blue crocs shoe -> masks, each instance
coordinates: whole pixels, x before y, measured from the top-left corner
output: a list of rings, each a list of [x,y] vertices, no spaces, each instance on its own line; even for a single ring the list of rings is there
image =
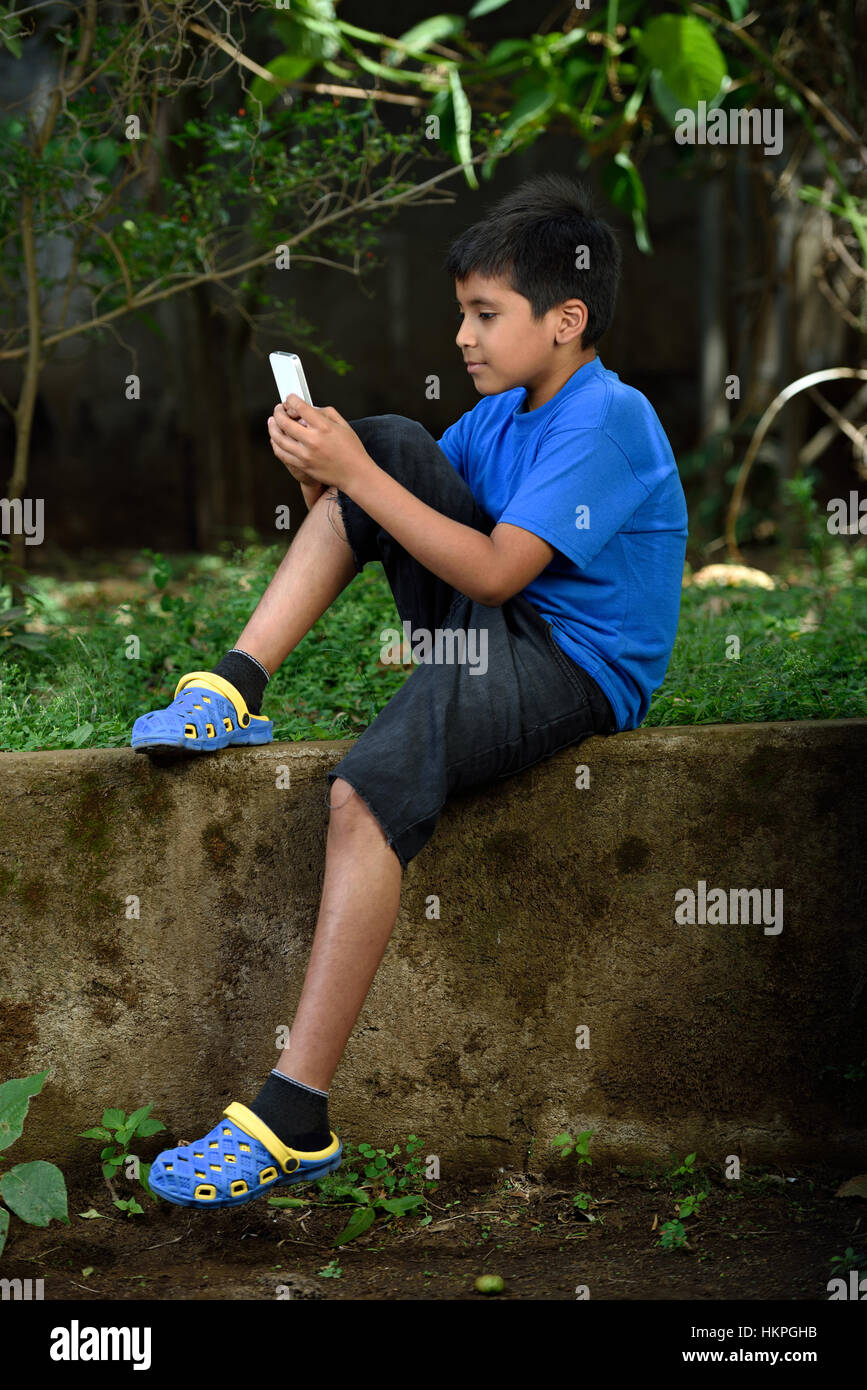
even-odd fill
[[[332,1144],[319,1151],[297,1151],[283,1144],[264,1122],[244,1105],[233,1101],[223,1111],[228,1120],[222,1120],[202,1139],[195,1143],[161,1152],[151,1167],[147,1182],[154,1192],[169,1202],[186,1207],[233,1207],[243,1205],[271,1190],[315,1181],[341,1167],[343,1145],[331,1130]]]
[[[183,676],[177,685],[173,701],[166,709],[145,714],[135,720],[130,744],[134,750],[144,752],[199,752],[214,751],[229,746],[250,746],[270,743],[273,739],[273,722],[264,716],[251,714],[237,688],[222,677],[211,672],[195,671]]]

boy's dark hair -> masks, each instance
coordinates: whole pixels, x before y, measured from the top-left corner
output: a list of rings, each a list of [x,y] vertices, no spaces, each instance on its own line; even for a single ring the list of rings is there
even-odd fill
[[[549,172],[527,180],[492,207],[482,220],[465,230],[450,247],[442,269],[461,282],[474,271],[486,277],[499,277],[530,302],[533,319],[539,321],[552,308],[571,298],[579,298],[587,305],[588,321],[582,340],[584,349],[597,344],[612,321],[623,255],[612,228],[593,212],[589,191],[568,177]],[[588,268],[576,268],[577,248],[588,247]]]

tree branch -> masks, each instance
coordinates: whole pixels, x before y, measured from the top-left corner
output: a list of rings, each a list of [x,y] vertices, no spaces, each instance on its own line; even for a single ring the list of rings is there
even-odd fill
[[[270,250],[242,264],[199,275],[186,274],[181,283],[147,295],[140,293],[129,302],[84,323],[50,334],[43,339],[43,347],[47,348],[69,337],[92,330],[108,323],[128,312],[137,310],[207,282],[219,282],[245,273],[255,267],[271,263],[274,250]],[[419,195],[443,181],[463,172],[461,165],[455,165],[422,183],[395,195],[385,204],[380,195],[394,180],[359,203],[352,203],[317,221],[313,228],[305,228],[290,238],[282,238],[282,243],[290,247],[302,241],[314,231],[370,207],[393,206],[421,201]],[[0,350],[0,360],[17,360],[24,356],[28,349],[24,348]],[[472,157],[472,164],[487,158],[486,151]]]

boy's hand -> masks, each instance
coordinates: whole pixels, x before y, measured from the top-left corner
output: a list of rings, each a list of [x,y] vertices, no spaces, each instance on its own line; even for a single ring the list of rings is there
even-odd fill
[[[321,408],[310,406],[297,395],[290,394],[283,405],[278,405],[267,423],[274,454],[299,481],[337,487],[351,495],[353,483],[367,464],[375,466],[358,435],[332,406]]]
[[[291,457],[284,451],[280,451],[276,446],[276,440],[282,440],[285,444],[289,444],[289,435],[282,432],[283,421],[279,418],[288,414],[283,403],[279,403],[275,408],[273,417],[269,417],[268,428],[273,451],[280,461],[284,463],[291,475],[301,484],[302,488],[319,486],[310,477],[299,465],[297,459]],[[279,419],[278,432],[273,428]],[[296,414],[292,418],[299,418]]]

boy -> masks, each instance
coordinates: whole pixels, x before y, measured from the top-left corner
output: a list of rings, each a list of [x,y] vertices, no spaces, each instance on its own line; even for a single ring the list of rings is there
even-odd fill
[[[687,530],[685,499],[669,442],[648,400],[604,367],[595,350],[613,315],[621,256],[611,229],[593,214],[582,190],[565,177],[543,174],[504,198],[451,246],[444,268],[455,281],[461,320],[456,340],[481,399],[435,442],[420,425],[396,414],[347,422],[332,408],[317,409],[290,395],[267,422],[274,454],[301,483],[309,512],[237,643],[213,670],[183,676],[171,706],[135,721],[132,746],[146,750],[270,742],[274,726],[258,712],[268,678],[366,562],[381,560],[403,622],[429,635],[483,638],[485,670],[458,660],[424,660],[328,776],[330,809],[323,893],[311,956],[288,1046],[250,1106],[233,1102],[202,1141],[161,1153],[150,1172],[150,1184],[164,1198],[188,1206],[242,1205],[276,1186],[312,1181],[340,1166],[342,1145],[328,1125],[329,1085],[386,947],[398,912],[402,871],[433,834],[447,797],[513,774],[593,734],[607,735],[639,726],[666,671],[677,629]]]

